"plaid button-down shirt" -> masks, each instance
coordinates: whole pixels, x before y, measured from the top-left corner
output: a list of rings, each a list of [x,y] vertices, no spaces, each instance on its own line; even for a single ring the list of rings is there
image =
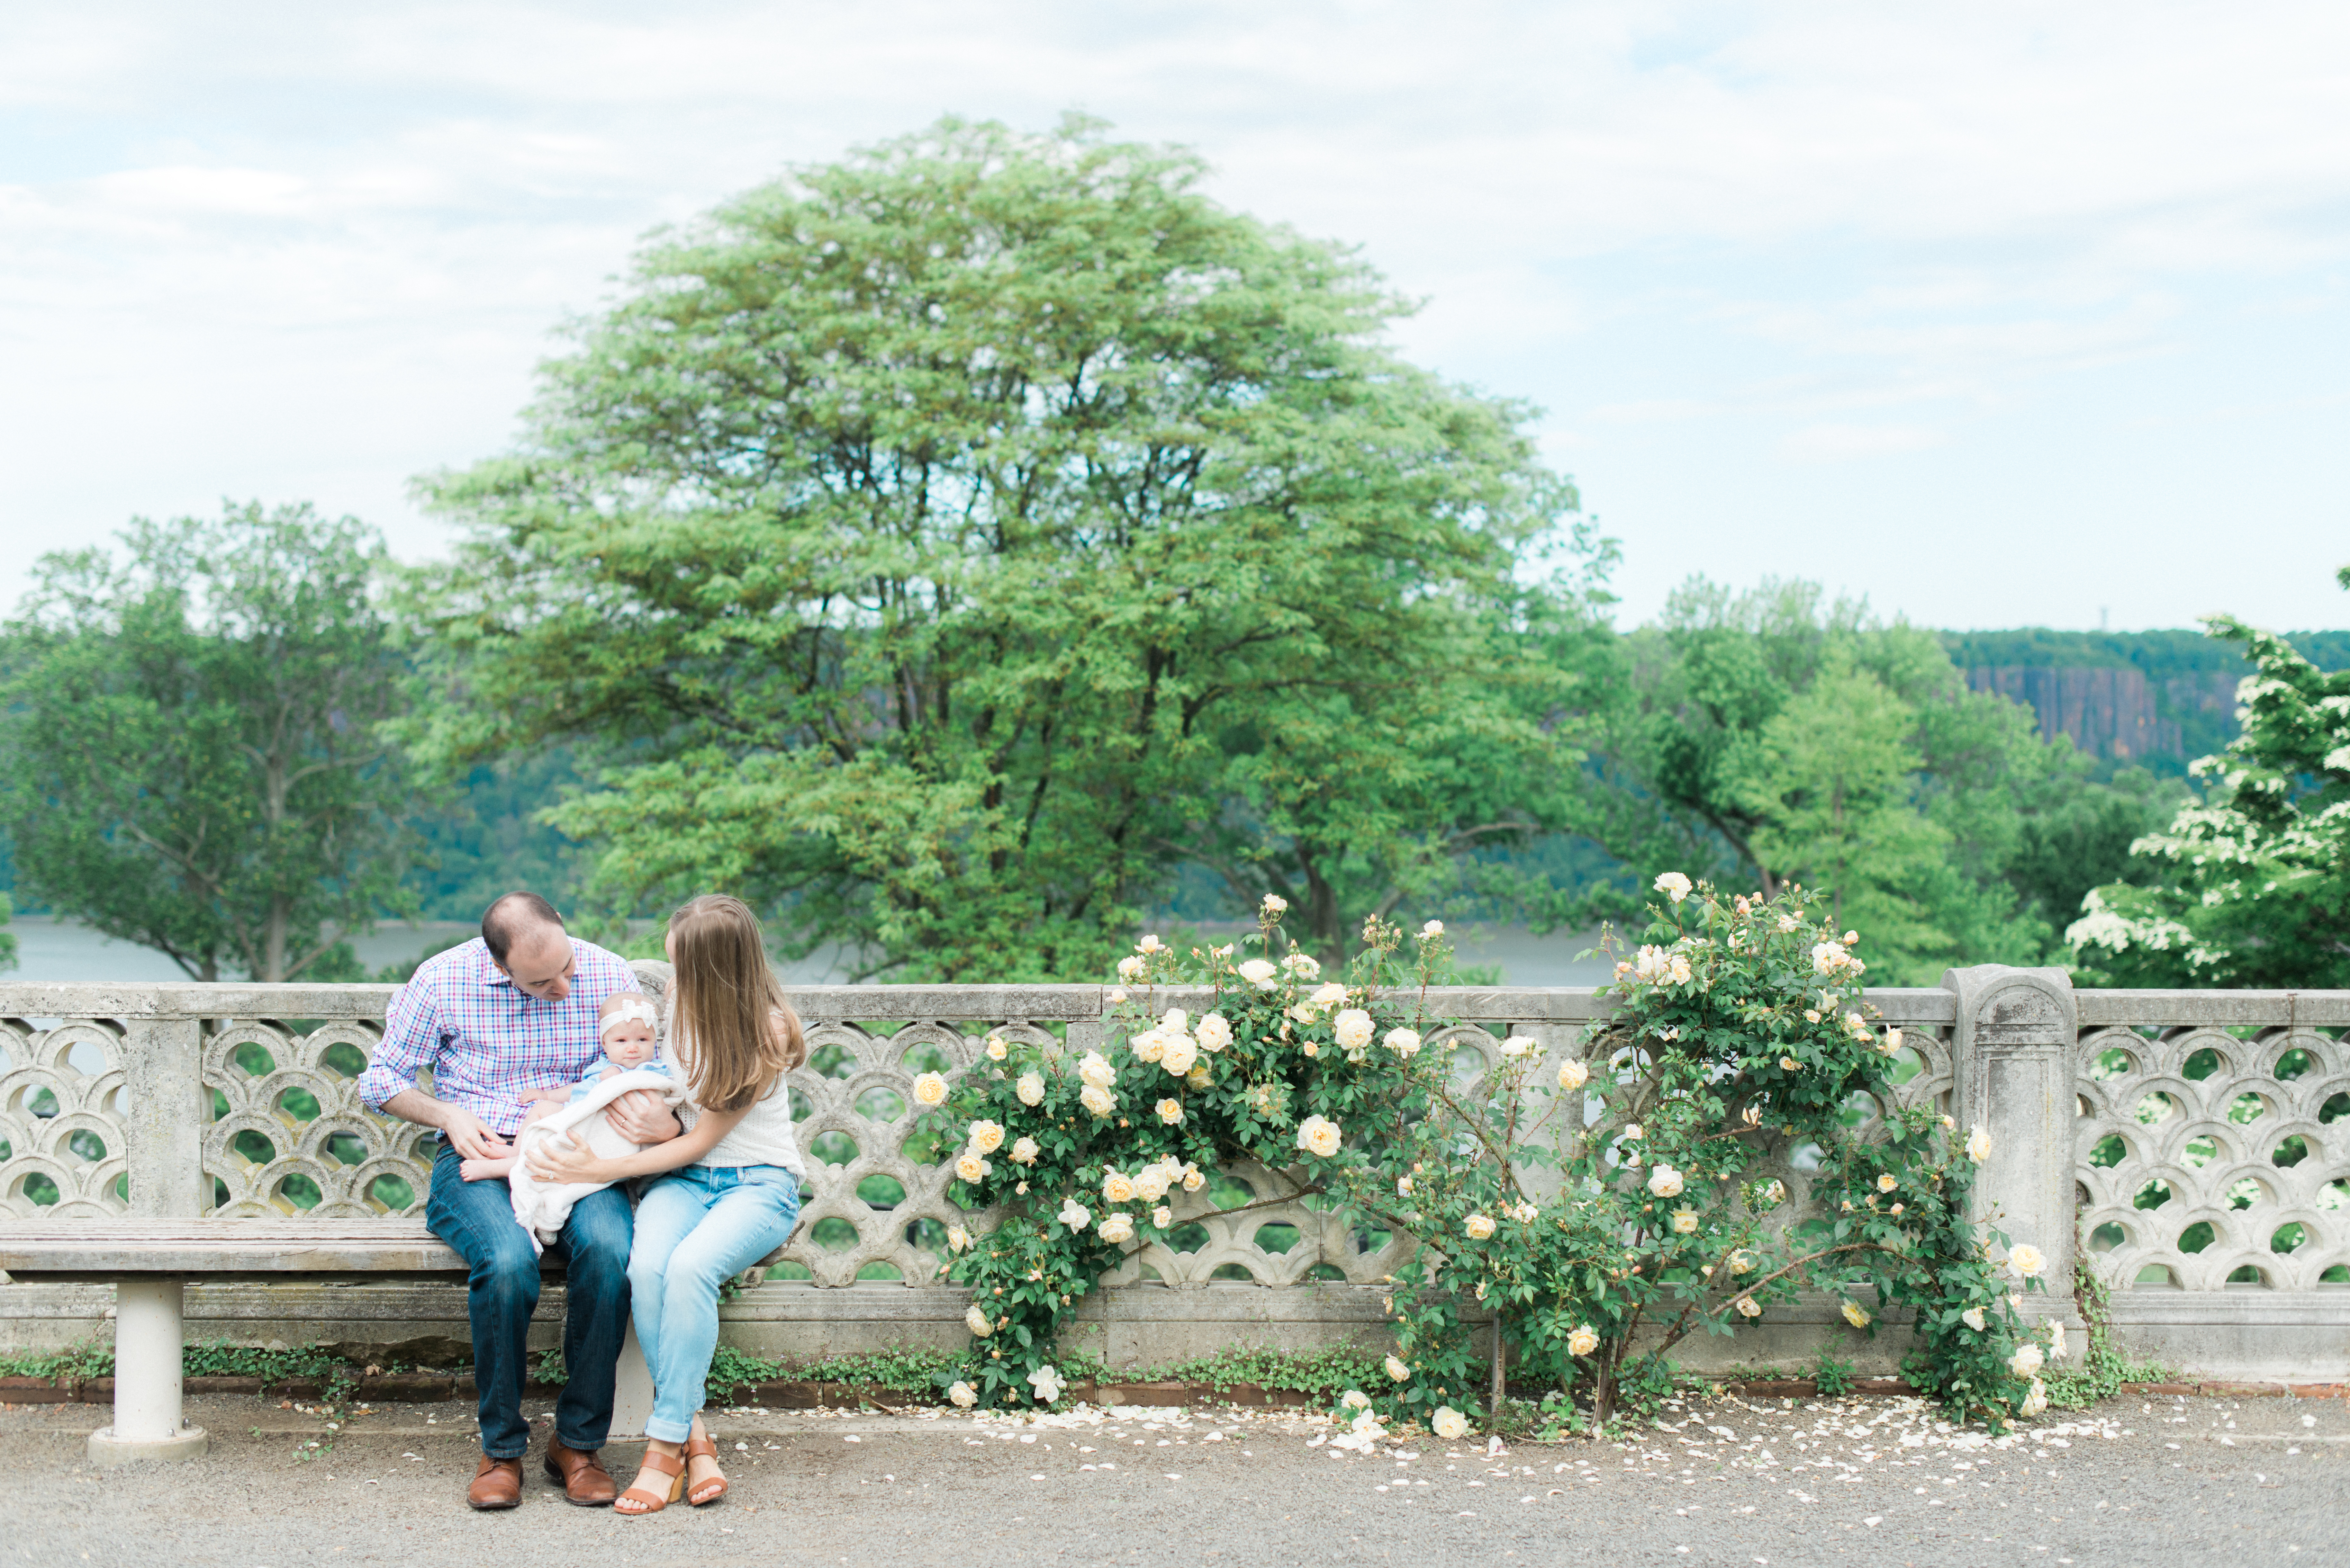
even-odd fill
[[[384,1035],[358,1082],[360,1099],[373,1109],[411,1086],[420,1068],[432,1068],[435,1098],[467,1109],[494,1131],[509,1138],[520,1128],[526,1110],[516,1098],[523,1089],[577,1081],[601,1057],[598,1011],[607,995],[640,987],[625,960],[593,944],[572,938],[576,966],[567,998],[557,1002],[525,993],[494,963],[483,940],[476,939],[425,961],[388,1007]]]

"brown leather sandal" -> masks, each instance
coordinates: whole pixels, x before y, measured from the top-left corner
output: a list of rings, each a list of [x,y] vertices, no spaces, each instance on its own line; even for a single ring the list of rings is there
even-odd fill
[[[714,1501],[724,1496],[729,1489],[729,1483],[723,1473],[712,1480],[704,1482],[685,1499],[690,1506],[700,1507]],[[714,1441],[705,1433],[698,1437],[690,1437],[683,1448],[682,1457],[688,1462],[696,1458],[709,1458],[715,1466],[717,1462],[717,1451]]]
[[[664,1495],[643,1490],[636,1482],[620,1493],[614,1505],[615,1512],[627,1517],[637,1517],[659,1511],[683,1495],[686,1463],[682,1457],[669,1455],[649,1447],[642,1459],[642,1468],[671,1478]],[[641,1506],[631,1508],[621,1506],[632,1499],[638,1500]]]

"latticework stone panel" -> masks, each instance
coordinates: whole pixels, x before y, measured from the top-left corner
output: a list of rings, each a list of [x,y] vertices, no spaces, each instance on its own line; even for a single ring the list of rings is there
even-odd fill
[[[215,1112],[203,1140],[203,1166],[217,1212],[229,1218],[312,1213],[325,1219],[421,1212],[433,1159],[434,1133],[366,1109],[358,1097],[357,1080],[380,1034],[376,1020],[331,1020],[303,1034],[275,1020],[233,1019],[217,1022],[207,1033],[203,1076]]]
[[[36,1029],[23,1019],[0,1020],[0,1144],[5,1144],[0,1173],[0,1205],[16,1217],[61,1220],[121,1214],[126,1210],[128,1169],[120,1024],[109,1020],[68,1020],[48,1029]]]
[[[2076,1166],[2085,1255],[2115,1287],[2170,1285],[2196,1292],[2239,1286],[2303,1289],[2350,1282],[2350,1052],[2332,1034],[2309,1028],[2267,1030],[2250,1041],[2224,1029],[2199,1026],[2154,1031],[2109,1026],[2084,1031],[2078,1047]]]

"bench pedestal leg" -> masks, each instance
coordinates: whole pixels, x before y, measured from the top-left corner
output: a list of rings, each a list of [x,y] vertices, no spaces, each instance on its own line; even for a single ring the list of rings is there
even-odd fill
[[[114,1422],[90,1435],[87,1449],[91,1462],[104,1467],[137,1459],[193,1459],[206,1452],[209,1438],[203,1428],[182,1425],[183,1283],[181,1280],[125,1280],[117,1286]]]
[[[653,1410],[654,1388],[648,1363],[631,1321],[625,1332],[624,1342],[616,1366],[616,1383],[613,1417],[609,1432],[612,1438],[633,1438],[644,1436],[644,1426]]]

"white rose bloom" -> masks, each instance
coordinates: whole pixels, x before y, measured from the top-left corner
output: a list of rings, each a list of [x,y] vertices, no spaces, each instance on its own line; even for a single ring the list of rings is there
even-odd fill
[[[1489,1239],[1496,1232],[1496,1222],[1492,1218],[1482,1213],[1471,1213],[1464,1219],[1464,1231],[1471,1240],[1482,1241]]]
[[[2048,1408],[2048,1397],[2046,1389],[2041,1380],[2035,1377],[2032,1380],[2030,1391],[2019,1409],[2019,1414],[2027,1418],[2037,1417]]]
[[[1109,1091],[1097,1085],[1087,1084],[1080,1091],[1080,1102],[1089,1113],[1101,1117],[1108,1116],[1116,1108],[1117,1099]]]
[[[1045,1083],[1041,1074],[1031,1072],[1021,1076],[1015,1086],[1016,1096],[1024,1105],[1034,1106],[1040,1104],[1045,1096]]]
[[[1640,1124],[1628,1124],[1622,1129],[1621,1137],[1626,1141],[1636,1141],[1644,1137],[1644,1129]]]
[[[1700,1218],[1695,1211],[1684,1209],[1676,1211],[1671,1218],[1671,1228],[1674,1233],[1683,1235],[1695,1234],[1699,1228]]]
[[[1113,1006],[1124,1004],[1128,1000],[1128,993],[1123,987],[1114,987],[1107,992],[1107,999]]]
[[[1185,1078],[1187,1085],[1195,1089],[1203,1089],[1209,1087],[1212,1081],[1212,1073],[1205,1062],[1195,1064]]]
[[[2045,1259],[2040,1250],[2031,1244],[2019,1244],[2010,1250],[2008,1265],[2019,1278],[2029,1279],[2039,1275],[2045,1267]]]
[[[1115,1067],[1097,1052],[1088,1052],[1081,1060],[1079,1065],[1079,1077],[1087,1085],[1107,1088],[1115,1084],[1117,1075]]]
[[[1762,1195],[1767,1202],[1773,1205],[1784,1201],[1787,1194],[1785,1186],[1783,1180],[1774,1179],[1767,1185]]]
[[[968,1409],[976,1405],[976,1393],[967,1382],[956,1381],[948,1391],[950,1401],[958,1407]]]
[[[1583,1088],[1589,1080],[1589,1069],[1583,1061],[1569,1059],[1562,1063],[1558,1074],[1558,1080],[1562,1088],[1572,1091]]]
[[[1073,1199],[1069,1199],[1065,1201],[1056,1216],[1059,1222],[1073,1232],[1083,1231],[1090,1221],[1090,1211]]]
[[[1001,1125],[992,1120],[982,1119],[971,1123],[968,1133],[970,1147],[979,1154],[985,1155],[993,1153],[1004,1141],[1005,1130]]]
[[[914,1098],[920,1105],[933,1107],[942,1104],[948,1096],[948,1086],[943,1077],[935,1072],[925,1072],[915,1078],[913,1088]]]
[[[1293,951],[1284,955],[1281,961],[1282,967],[1301,980],[1309,981],[1318,980],[1321,971],[1318,961],[1304,951]]]
[[[1847,1300],[1842,1303],[1842,1313],[1846,1321],[1855,1328],[1866,1328],[1871,1320],[1869,1314],[1856,1303]]]
[[[1035,1139],[1024,1136],[1014,1141],[1009,1157],[1014,1163],[1025,1166],[1035,1164],[1041,1151],[1040,1147]]]
[[[1440,1406],[1432,1412],[1430,1417],[1430,1429],[1439,1438],[1448,1441],[1457,1440],[1465,1435],[1468,1429],[1468,1422],[1462,1413],[1448,1406]]]
[[[1156,1114],[1164,1124],[1170,1125],[1180,1124],[1183,1120],[1184,1113],[1181,1102],[1169,1096],[1158,1102],[1155,1108]]]
[[[1048,1364],[1030,1372],[1026,1380],[1031,1384],[1037,1403],[1049,1404],[1060,1397],[1066,1385],[1055,1367]]]
[[[1334,1007],[1343,1003],[1347,999],[1347,988],[1343,984],[1333,981],[1317,987],[1309,999],[1315,1006],[1325,1008]]]
[[[948,1232],[948,1243],[951,1251],[959,1253],[967,1250],[972,1244],[971,1238],[967,1231],[961,1225],[950,1226]]]
[[[1277,916],[1285,912],[1288,908],[1286,900],[1278,895],[1268,893],[1262,898],[1261,909],[1266,916]]]
[[[1195,1168],[1186,1170],[1181,1184],[1186,1191],[1196,1192],[1205,1185],[1206,1179],[1204,1173]]]
[[[1388,1031],[1383,1041],[1384,1045],[1400,1058],[1409,1059],[1418,1054],[1423,1044],[1421,1035],[1416,1031],[1407,1028],[1399,1028]]]
[[[1130,1036],[1128,1048],[1135,1057],[1146,1063],[1157,1063],[1161,1059],[1167,1048],[1167,1040],[1163,1032],[1154,1029]]]
[[[1513,1035],[1503,1043],[1502,1051],[1504,1057],[1513,1059],[1523,1057],[1538,1050],[1538,1043],[1529,1036]]]
[[[991,1035],[986,1039],[985,1053],[990,1059],[1000,1062],[1005,1060],[1008,1054],[1008,1048],[1005,1042],[999,1036]]]
[[[1991,1147],[1991,1139],[1987,1128],[1978,1125],[1971,1129],[1965,1145],[1965,1152],[1973,1162],[1980,1163],[1987,1159]]]
[[[1338,1151],[1342,1139],[1341,1130],[1337,1125],[1320,1116],[1313,1116],[1299,1125],[1296,1137],[1297,1147],[1321,1158],[1330,1158]]]
[[[2037,1373],[2043,1364],[2043,1355],[2037,1345],[2025,1345],[2019,1349],[2007,1360],[2011,1370],[2020,1376],[2029,1377]]]
[[[1979,1306],[1969,1309],[1961,1314],[1961,1321],[1970,1328],[1979,1333],[1984,1330],[1986,1322],[1984,1309]]]
[[[1131,1202],[1137,1195],[1136,1184],[1129,1176],[1115,1170],[1109,1170],[1105,1173],[1102,1183],[1102,1194],[1106,1201],[1114,1205]]]
[[[1339,1012],[1335,1021],[1335,1035],[1338,1045],[1351,1052],[1364,1050],[1373,1042],[1376,1032],[1371,1015],[1366,1010],[1350,1008]]]
[[[1211,1012],[1201,1018],[1193,1033],[1199,1048],[1207,1053],[1218,1053],[1229,1047],[1233,1040],[1230,1023],[1219,1014]]]
[[[1409,1381],[1411,1375],[1409,1367],[1399,1358],[1391,1355],[1385,1359],[1385,1369],[1392,1380],[1399,1383]]]
[[[1890,1193],[1898,1188],[1898,1179],[1893,1173],[1887,1172],[1880,1174],[1876,1182],[1877,1189],[1881,1193]]]
[[[1122,1243],[1132,1239],[1135,1227],[1130,1217],[1123,1212],[1113,1212],[1103,1219],[1097,1231],[1103,1241],[1114,1243]]]
[[[1754,1267],[1755,1260],[1752,1254],[1742,1250],[1733,1251],[1728,1261],[1728,1265],[1732,1274],[1742,1274],[1750,1271]]]
[[[1669,872],[1660,875],[1655,878],[1653,886],[1656,890],[1665,893],[1676,905],[1687,897],[1691,890],[1692,885],[1689,877],[1679,872]]]
[[[1690,983],[1692,979],[1692,969],[1686,955],[1678,953],[1671,956],[1669,973],[1671,984],[1685,985]]]
[[[1262,959],[1252,959],[1238,965],[1238,972],[1242,978],[1260,991],[1268,992],[1275,990],[1277,971],[1274,965]]]
[[[1137,943],[1137,951],[1144,955],[1151,955],[1159,952],[1169,950],[1155,934],[1148,934]]]
[[[1431,919],[1426,922],[1420,931],[1420,937],[1424,940],[1431,940],[1443,936],[1445,929],[1444,924],[1440,920]]]
[[[969,1183],[976,1183],[991,1173],[992,1166],[976,1153],[966,1150],[958,1156],[953,1164],[954,1172],[958,1179]]]
[[[1170,1034],[1181,1034],[1188,1031],[1190,1024],[1189,1015],[1183,1009],[1171,1009],[1163,1015],[1159,1026]]]
[[[1413,1178],[1408,1174],[1397,1179],[1397,1192],[1399,1197],[1409,1197],[1413,1191]]]
[[[975,1336],[986,1337],[995,1330],[993,1322],[975,1303],[967,1309],[965,1322],[971,1333]]]
[[[1166,1072],[1175,1076],[1182,1076],[1190,1073],[1197,1062],[1197,1047],[1191,1037],[1178,1034],[1169,1039],[1159,1062]]]
[[[1566,1345],[1571,1355],[1579,1356],[1591,1355],[1598,1346],[1601,1340],[1593,1326],[1586,1324],[1576,1327],[1571,1333]]]
[[[1684,1181],[1681,1174],[1668,1165],[1658,1165],[1651,1171],[1648,1184],[1648,1189],[1653,1196],[1662,1199],[1670,1199],[1679,1196],[1683,1190]]]
[[[1751,1319],[1760,1316],[1762,1307],[1751,1295],[1739,1297],[1736,1303],[1736,1310],[1742,1315]]]
[[[1350,1389],[1342,1396],[1340,1403],[1343,1409],[1367,1409],[1370,1404],[1369,1397],[1359,1390]]]
[[[1138,981],[1143,978],[1147,963],[1141,957],[1130,955],[1120,960],[1117,965],[1117,972],[1120,980],[1130,982]]]
[[[1163,1231],[1170,1227],[1173,1220],[1171,1208],[1161,1204],[1153,1210],[1152,1220],[1153,1225]]]
[[[2050,1334],[2049,1355],[2053,1358],[2062,1358],[2065,1353],[2065,1329],[2061,1323],[2051,1321],[2046,1324]]]

